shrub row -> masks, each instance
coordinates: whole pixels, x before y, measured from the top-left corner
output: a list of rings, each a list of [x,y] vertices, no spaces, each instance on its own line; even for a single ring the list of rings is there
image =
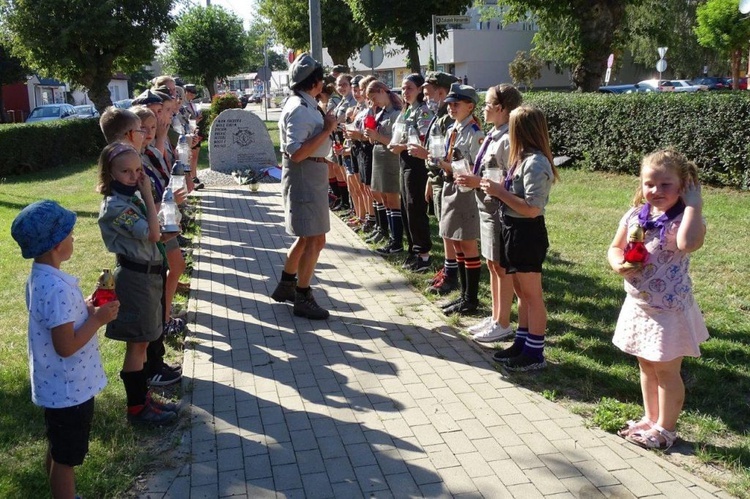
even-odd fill
[[[554,154],[570,156],[580,166],[593,170],[637,174],[641,160],[646,154],[671,145],[699,165],[703,182],[750,190],[750,170],[747,163],[750,152],[750,94],[743,92],[684,94],[652,93],[619,95],[554,93],[532,93],[524,94],[525,102],[541,108],[547,115]]]
[[[96,119],[76,119],[72,120],[60,120],[29,124],[9,124],[0,126],[0,175],[17,174],[55,168],[77,160],[95,158],[106,144]]]

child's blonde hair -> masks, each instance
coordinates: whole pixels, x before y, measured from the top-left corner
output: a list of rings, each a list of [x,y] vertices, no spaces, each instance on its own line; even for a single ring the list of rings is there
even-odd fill
[[[379,80],[375,79],[370,82],[367,86],[366,95],[368,95],[377,91],[382,91],[386,93],[388,97],[393,108],[399,110],[403,107],[403,102],[399,95],[391,91],[389,87],[383,82]]]
[[[107,196],[112,194],[111,183],[113,179],[112,172],[113,165],[119,160],[127,154],[135,154],[140,163],[140,154],[129,144],[121,142],[113,142],[104,147],[99,157],[98,164],[98,181],[96,191],[100,194]]]
[[[683,190],[689,179],[698,184],[699,178],[698,166],[693,162],[688,160],[685,156],[674,149],[670,147],[665,149],[654,152],[644,157],[642,161],[640,169],[639,182],[632,202],[632,206],[638,206],[644,203],[644,199],[641,181],[644,169],[649,168],[663,170],[675,173],[680,179],[680,190]]]
[[[156,116],[153,111],[144,105],[138,105],[130,108],[129,110],[135,114],[141,121],[141,125],[147,118],[152,118],[156,119]]]
[[[110,143],[122,140],[129,131],[140,127],[140,118],[130,110],[118,108],[110,105],[100,117],[99,124],[106,141]]]
[[[546,118],[542,111],[532,106],[519,106],[511,112],[509,120],[509,133],[510,141],[509,162],[512,166],[523,160],[523,156],[534,150],[540,151],[549,161],[555,180],[559,180],[559,174],[553,160]]]

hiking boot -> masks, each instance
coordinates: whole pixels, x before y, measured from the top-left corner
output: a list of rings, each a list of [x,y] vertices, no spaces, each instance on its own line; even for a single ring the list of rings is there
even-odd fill
[[[444,300],[442,301],[437,304],[440,308],[445,309],[456,305],[462,301],[464,296],[460,295],[457,297],[452,299]]]
[[[159,369],[159,371],[148,378],[146,383],[150,386],[168,386],[173,384],[179,382],[182,376],[181,369],[178,371],[174,371],[164,364]]]
[[[455,290],[459,289],[459,283],[457,278],[445,277],[439,285],[433,285],[428,288],[428,292],[441,295],[446,295]]]
[[[428,286],[439,286],[445,278],[445,267],[441,267],[432,279],[428,281]]]
[[[139,412],[135,414],[128,413],[127,418],[129,423],[136,425],[148,425],[159,426],[165,424],[171,424],[177,421],[177,412],[167,411],[162,411],[147,401]]]
[[[185,331],[186,327],[186,323],[184,319],[177,318],[171,317],[164,325],[163,331],[166,336],[176,336],[181,334]]]
[[[522,353],[524,344],[519,343],[520,344],[515,343],[508,348],[501,350],[496,351],[493,355],[493,361],[504,364],[510,361],[510,359],[517,357]]]
[[[546,360],[542,357],[541,360],[527,355],[522,352],[521,354],[508,360],[508,361],[504,363],[505,370],[513,372],[525,372],[543,369],[547,367]]]
[[[294,302],[296,293],[296,280],[294,281],[280,281],[277,286],[273,293],[271,294],[271,298],[277,302],[283,302],[287,301]]]
[[[368,234],[374,230],[375,226],[376,226],[374,222],[370,220],[366,221],[365,221],[358,231],[364,234]]]
[[[312,320],[323,320],[329,317],[329,312],[318,305],[313,296],[311,288],[306,291],[302,292],[297,291],[295,297],[293,311],[293,315],[301,317],[305,317]]]
[[[156,394],[149,390],[146,396],[146,404],[151,406],[163,412],[166,411],[171,412],[178,413],[180,408],[180,404],[170,401],[167,399]]]
[[[194,185],[194,189],[196,190],[200,190],[204,188],[204,184],[200,181],[198,177],[194,177],[192,180]]]
[[[365,241],[370,244],[377,244],[383,241],[387,238],[387,235],[382,232],[378,231]]]

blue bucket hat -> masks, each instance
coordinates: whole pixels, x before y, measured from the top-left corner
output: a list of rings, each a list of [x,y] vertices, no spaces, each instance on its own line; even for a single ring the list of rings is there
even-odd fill
[[[23,258],[35,258],[49,251],[64,240],[72,231],[76,221],[76,214],[64,208],[55,201],[43,200],[31,204],[24,208],[15,218],[11,227],[11,235],[21,249]]]

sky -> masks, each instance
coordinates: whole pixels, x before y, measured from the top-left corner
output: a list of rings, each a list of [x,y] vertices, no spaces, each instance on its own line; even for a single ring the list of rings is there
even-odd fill
[[[249,28],[250,23],[254,17],[255,6],[255,2],[251,0],[210,0],[212,6],[220,6],[240,17],[244,22],[245,29]],[[191,0],[192,5],[206,5],[206,0]]]

